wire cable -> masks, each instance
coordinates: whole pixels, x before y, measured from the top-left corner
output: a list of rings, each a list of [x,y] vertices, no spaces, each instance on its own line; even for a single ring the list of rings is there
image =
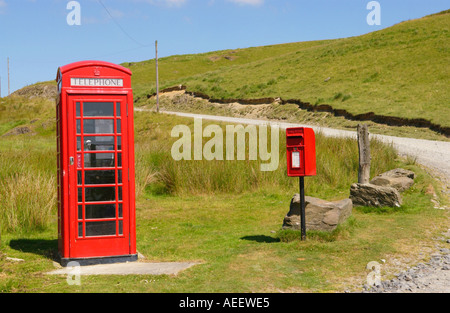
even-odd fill
[[[101,0],[97,0],[98,3],[104,8],[107,13],[111,18],[114,22],[125,35],[131,40],[137,44],[141,47],[149,47],[152,45],[145,45],[141,43],[135,39],[120,25],[107,8],[103,3]]]

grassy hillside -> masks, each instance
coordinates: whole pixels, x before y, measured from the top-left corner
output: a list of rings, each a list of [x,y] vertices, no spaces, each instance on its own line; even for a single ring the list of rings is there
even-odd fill
[[[353,114],[372,113],[407,118],[422,118],[443,126],[450,126],[450,115],[449,94],[450,76],[449,68],[450,60],[450,12],[447,11],[415,20],[407,21],[386,29],[361,36],[342,39],[284,44],[280,45],[221,51],[195,55],[171,56],[160,60],[160,80],[162,88],[182,84],[186,85],[189,91],[203,92],[214,98],[242,98],[281,97],[285,99],[297,99],[314,104],[330,104],[336,109],[344,109]],[[155,63],[153,59],[145,62],[122,64],[133,70],[133,85],[137,99],[141,101],[149,94],[155,92]]]

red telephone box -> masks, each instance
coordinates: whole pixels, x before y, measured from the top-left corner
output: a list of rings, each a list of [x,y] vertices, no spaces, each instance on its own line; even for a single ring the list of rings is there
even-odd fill
[[[313,129],[300,127],[298,128],[288,128],[286,131],[287,155],[287,168],[289,177],[316,176],[316,148],[315,135]]]
[[[133,96],[131,86],[131,71],[121,66],[101,61],[83,61],[60,67],[57,74],[58,91],[57,112],[58,180],[58,225],[59,251],[62,265],[66,266],[71,261],[76,261],[83,265],[132,261],[137,260],[135,210],[135,175],[133,109]]]

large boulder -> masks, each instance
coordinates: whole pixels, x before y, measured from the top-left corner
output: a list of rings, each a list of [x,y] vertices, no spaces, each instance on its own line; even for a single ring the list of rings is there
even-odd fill
[[[350,198],[355,206],[380,207],[400,207],[402,204],[402,198],[399,192],[395,188],[391,187],[379,186],[371,184],[352,184],[350,192]]]
[[[305,198],[306,206],[305,210],[306,212],[306,226],[307,230],[332,231],[351,216],[353,205],[351,199],[346,199],[339,201],[331,202],[320,199],[306,196]],[[283,229],[301,230],[300,220],[301,211],[300,204],[300,194],[295,194],[291,201],[290,210],[284,220]]]
[[[410,188],[414,183],[415,173],[411,171],[399,168],[400,169],[395,169],[379,175],[370,181],[370,184],[387,187],[392,187],[396,189],[400,192],[402,192]]]

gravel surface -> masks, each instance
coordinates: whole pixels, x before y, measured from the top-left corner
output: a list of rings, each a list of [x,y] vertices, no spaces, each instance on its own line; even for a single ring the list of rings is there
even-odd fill
[[[396,274],[394,279],[385,281],[381,281],[380,285],[376,286],[368,286],[366,285],[362,288],[364,293],[450,293],[450,249],[444,248],[431,256],[431,260],[427,263],[421,263],[403,272]]]
[[[403,272],[397,274],[395,279],[385,281],[381,281],[379,285],[370,287],[365,285],[362,292],[391,293],[450,293],[450,238],[450,228],[445,237],[437,239],[448,248],[441,248],[436,253],[431,256],[431,260],[427,263],[421,263]],[[408,156],[416,159],[416,161],[427,169],[429,173],[442,182],[443,194],[448,198],[450,194],[450,142],[444,142],[379,135],[371,135],[371,138],[376,138],[387,143],[391,143],[397,150],[401,156]],[[356,138],[356,131],[351,131],[339,130],[323,127],[310,126],[303,124],[286,123],[275,121],[259,120],[218,116],[173,112],[162,112],[168,114],[194,118],[201,118],[208,120],[232,123],[256,125],[278,125],[282,130],[291,127],[312,127],[315,132],[321,132],[327,136]],[[435,209],[450,209],[442,206],[435,200]]]

